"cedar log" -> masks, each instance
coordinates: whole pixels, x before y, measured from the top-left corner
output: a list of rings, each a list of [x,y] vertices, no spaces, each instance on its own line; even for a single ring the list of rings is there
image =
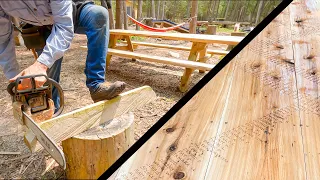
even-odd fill
[[[133,124],[134,116],[132,112],[128,112],[130,113],[125,114],[103,124],[96,127],[90,129],[80,134],[65,140],[62,143],[63,150],[65,154],[67,164],[66,171],[67,179],[97,179],[134,143]]]

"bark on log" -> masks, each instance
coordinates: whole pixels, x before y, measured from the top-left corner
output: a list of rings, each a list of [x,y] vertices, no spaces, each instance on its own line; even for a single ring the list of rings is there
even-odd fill
[[[216,35],[216,31],[217,27],[216,25],[208,25],[207,29],[206,34],[212,35]]]
[[[88,130],[80,134],[66,140],[62,142],[63,151],[64,151],[67,163],[67,167],[66,171],[67,179],[97,179],[134,143],[133,124],[134,116],[132,112],[130,112],[104,124]]]

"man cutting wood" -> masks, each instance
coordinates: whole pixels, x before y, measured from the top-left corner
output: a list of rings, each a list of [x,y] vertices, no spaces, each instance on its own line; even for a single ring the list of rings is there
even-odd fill
[[[86,80],[86,84],[90,92],[91,97],[94,102],[113,98],[122,92],[125,88],[125,83],[118,81],[110,85],[105,84],[106,53],[107,54],[109,38],[109,27],[108,10],[100,6],[94,5],[93,2],[85,0],[30,0],[26,1],[22,0],[17,0],[13,1],[0,1],[0,63],[5,75],[11,82],[20,76],[40,74],[44,74],[58,82],[60,81],[61,64],[64,53],[68,50],[75,33],[86,34],[88,41],[88,50],[85,70]],[[37,33],[29,33],[24,43],[36,48],[39,56],[36,62],[27,68],[19,72],[19,66],[16,59],[13,33],[14,29],[11,22],[12,17],[18,18],[25,23],[26,31],[30,31],[30,29],[37,29]],[[56,90],[53,90],[53,98],[56,110],[59,108],[59,98]],[[41,86],[45,83],[45,79],[37,78],[36,81],[37,86]],[[23,88],[30,87],[30,81],[24,80],[21,82]]]

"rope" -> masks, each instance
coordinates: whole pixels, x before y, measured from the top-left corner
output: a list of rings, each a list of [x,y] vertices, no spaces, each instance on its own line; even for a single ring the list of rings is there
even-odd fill
[[[186,24],[185,22],[168,28],[156,28],[148,26],[134,19],[134,18],[127,14],[128,17],[135,23],[144,29],[151,31],[158,32],[165,32],[176,29],[184,25],[185,24]]]
[[[190,17],[187,21],[189,23],[193,20],[191,19],[197,18],[197,16],[192,16],[194,17]]]

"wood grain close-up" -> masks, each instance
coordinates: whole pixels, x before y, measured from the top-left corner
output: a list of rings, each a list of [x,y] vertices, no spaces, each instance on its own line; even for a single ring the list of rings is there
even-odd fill
[[[320,71],[320,9],[318,0],[298,0],[293,2],[275,19],[181,109],[130,158],[108,179],[236,179],[320,179]]]

